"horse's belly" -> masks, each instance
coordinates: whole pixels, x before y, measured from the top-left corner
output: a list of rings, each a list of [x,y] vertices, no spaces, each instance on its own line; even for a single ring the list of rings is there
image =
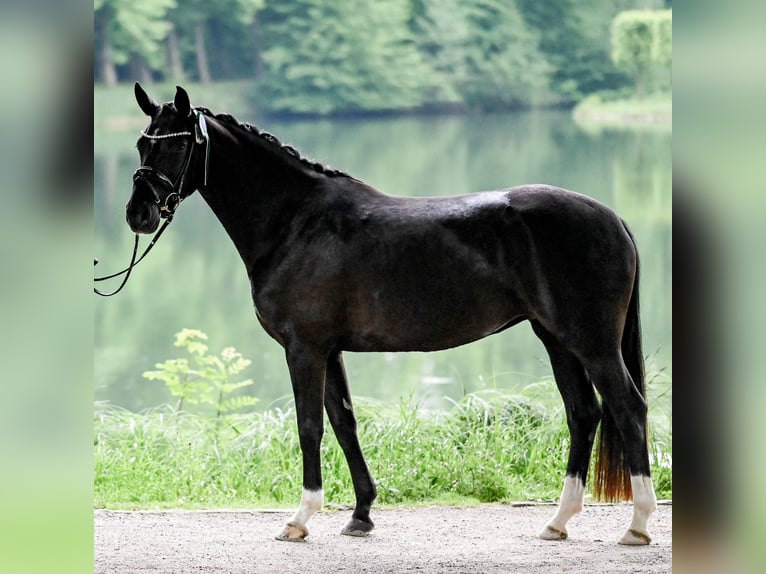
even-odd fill
[[[417,285],[412,282],[403,289],[397,289],[395,284],[386,286],[360,297],[348,309],[348,336],[345,346],[347,350],[370,351],[430,351],[454,347],[483,338],[525,318],[523,306],[511,293],[497,286],[479,283],[468,286],[461,281],[451,282],[442,280],[442,284]]]
[[[426,329],[415,324],[410,324],[404,329],[395,329],[361,330],[352,334],[341,346],[344,350],[362,352],[382,352],[436,351],[460,346],[489,336],[525,319],[523,315],[502,322],[484,325],[480,328],[467,328],[463,327],[455,329],[433,328]]]

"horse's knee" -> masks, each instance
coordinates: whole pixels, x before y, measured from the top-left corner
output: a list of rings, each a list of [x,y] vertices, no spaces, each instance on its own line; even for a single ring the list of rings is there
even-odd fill
[[[299,421],[298,430],[299,441],[303,450],[317,450],[321,443],[323,437],[324,431],[322,424],[317,424],[309,420],[302,420],[304,421]]]

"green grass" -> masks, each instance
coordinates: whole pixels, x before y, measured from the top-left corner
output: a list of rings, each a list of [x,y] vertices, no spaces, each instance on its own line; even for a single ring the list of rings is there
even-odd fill
[[[412,400],[393,405],[365,400],[356,401],[360,440],[379,493],[379,505],[439,503],[460,504],[495,501],[555,499],[560,492],[569,441],[560,401],[549,383],[532,384],[517,396],[495,391],[467,395],[446,412],[424,414]],[[290,507],[295,503],[301,490],[301,457],[293,408],[226,416],[224,425],[215,417],[176,411],[168,406],[137,414],[110,405],[96,404],[95,421],[95,506],[114,508]],[[651,420],[655,483],[660,499],[672,496],[672,460],[670,418],[670,382],[655,381],[650,402],[654,413]],[[354,497],[346,462],[328,424],[321,453],[326,502],[337,504],[352,504]]]
[[[587,97],[574,108],[573,115],[578,122],[585,123],[595,122],[616,125],[628,125],[633,126],[637,124],[665,126],[669,127],[672,123],[672,95],[663,93],[652,94],[642,98],[638,98],[634,96],[626,96],[620,93],[606,93],[594,94]]]

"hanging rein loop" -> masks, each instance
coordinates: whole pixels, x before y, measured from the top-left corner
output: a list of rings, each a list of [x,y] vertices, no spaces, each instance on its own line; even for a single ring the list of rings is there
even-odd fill
[[[142,179],[146,181],[153,180],[157,186],[169,190],[163,203],[157,198],[161,218],[166,219],[140,257],[136,258],[138,250],[139,236],[135,233],[135,241],[131,260],[128,267],[116,273],[93,279],[97,282],[106,280],[125,275],[120,285],[115,291],[108,293],[103,292],[94,287],[94,293],[106,297],[115,295],[121,291],[126,284],[133,268],[140,263],[154,246],[172,220],[176,209],[184,198],[180,194],[186,174],[190,165],[192,156],[196,145],[192,144],[174,184],[164,173],[150,166],[141,166],[134,173],[133,178],[134,182]],[[151,139],[165,139],[174,137],[195,136],[195,144],[205,144],[205,150],[203,187],[207,186],[210,145],[205,116],[197,110],[193,110],[196,119],[194,134],[188,131],[157,135],[149,135],[145,130],[141,132],[142,136]],[[96,259],[94,265],[98,263]]]
[[[103,292],[94,287],[94,293],[106,297],[115,295],[121,291],[126,284],[133,268],[140,263],[158,241],[160,237],[172,220],[171,214],[162,225],[140,257],[136,259],[139,241],[139,234],[135,234],[135,239],[132,256],[129,266],[121,271],[105,276],[94,278],[94,281],[98,282],[114,278],[124,274],[125,275],[119,287],[114,291],[110,293]],[[98,260],[94,260],[94,265],[98,263]]]

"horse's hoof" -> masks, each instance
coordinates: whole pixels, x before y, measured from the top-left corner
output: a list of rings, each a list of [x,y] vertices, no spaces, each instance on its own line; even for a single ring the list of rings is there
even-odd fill
[[[297,542],[303,542],[310,532],[306,528],[293,523],[287,523],[280,533],[275,536],[275,539],[280,541]]]
[[[619,544],[626,545],[646,545],[650,544],[651,538],[649,534],[637,531],[629,528],[623,536],[619,541]]]
[[[374,524],[370,522],[366,522],[354,518],[344,527],[341,533],[343,535],[359,537],[367,537],[374,527]]]
[[[567,539],[568,535],[567,531],[558,529],[548,524],[540,534],[538,534],[538,538],[546,540],[563,540]]]

